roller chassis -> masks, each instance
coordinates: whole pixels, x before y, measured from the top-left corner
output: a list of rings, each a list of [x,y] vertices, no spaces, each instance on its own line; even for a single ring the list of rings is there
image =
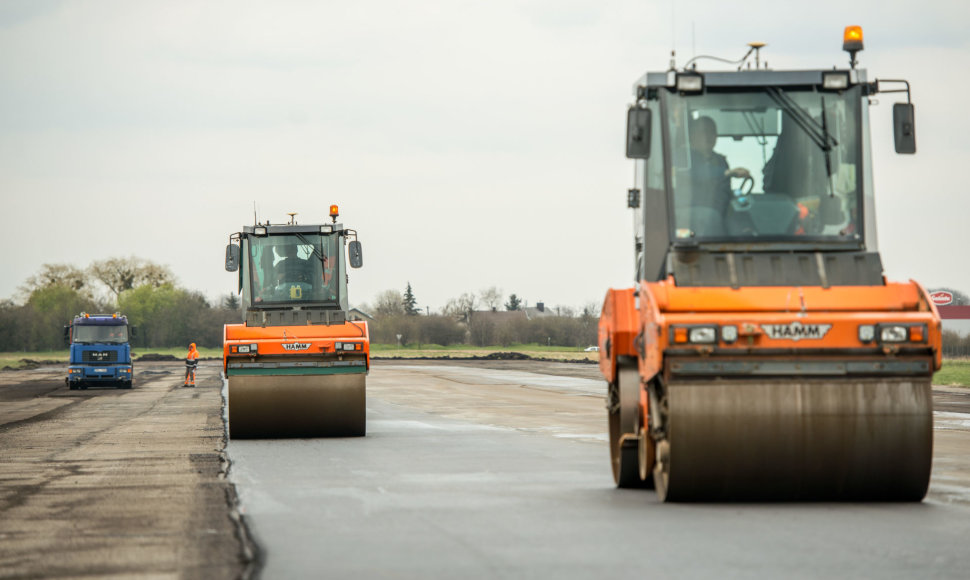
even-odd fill
[[[226,253],[226,270],[238,272],[244,310],[243,323],[225,325],[223,367],[228,384],[228,421],[230,438],[256,438],[362,436],[366,433],[366,376],[369,369],[369,336],[366,322],[348,320],[347,280],[344,251],[349,236],[350,266],[361,267],[361,250],[355,232],[336,222],[336,206],[331,206],[332,225],[299,225],[292,218],[288,224],[258,223],[232,235]]]
[[[700,72],[695,69],[647,74],[637,82],[628,119],[627,154],[639,164],[635,188],[628,191],[628,205],[636,211],[637,287],[607,291],[599,324],[600,369],[607,383],[606,399],[612,472],[618,488],[653,487],[661,501],[786,500],[859,500],[920,501],[927,491],[932,461],[931,376],[940,366],[940,321],[934,305],[920,284],[887,282],[876,247],[869,153],[867,97],[882,89],[853,64],[852,70]],[[719,215],[709,204],[719,190],[692,166],[703,167],[701,116],[726,137],[722,145],[741,155],[738,144],[754,138],[758,153],[747,161],[767,161],[756,192],[749,177]],[[912,105],[895,117],[898,152],[915,152],[914,137],[900,147],[899,135],[911,130]],[[835,191],[839,163],[852,165]],[[846,82],[838,92],[830,89],[833,75]],[[811,157],[814,174],[799,165]]]

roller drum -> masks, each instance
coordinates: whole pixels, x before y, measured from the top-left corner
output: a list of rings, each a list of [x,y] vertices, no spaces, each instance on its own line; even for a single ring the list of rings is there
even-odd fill
[[[365,435],[365,373],[320,375],[256,375],[230,376],[228,382],[228,418],[230,438],[275,438],[361,436]]]
[[[703,381],[668,384],[667,438],[657,443],[658,459],[655,476],[661,498],[667,501],[717,500],[804,500],[921,501],[927,492],[932,460],[932,413],[930,378],[842,380],[801,380],[769,382]]]

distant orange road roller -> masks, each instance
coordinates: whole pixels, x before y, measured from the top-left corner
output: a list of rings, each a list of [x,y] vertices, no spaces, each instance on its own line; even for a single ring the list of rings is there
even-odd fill
[[[337,222],[338,206],[330,206],[331,224],[302,225],[296,222],[294,213],[286,224],[257,223],[231,235],[226,252],[226,271],[238,272],[238,287],[242,297],[243,323],[225,325],[223,362],[228,384],[228,421],[230,438],[258,438],[362,436],[366,433],[365,387],[369,364],[369,339],[367,322],[349,320],[346,261],[354,268],[362,267],[362,251],[356,232]]]
[[[634,86],[635,100],[628,113],[627,156],[636,161],[635,184],[626,195],[635,216],[636,287],[607,291],[599,325],[600,368],[608,384],[607,405],[612,472],[618,487],[653,487],[662,501],[785,500],[922,501],[929,485],[933,440],[931,377],[941,364],[941,324],[933,302],[918,282],[887,282],[877,247],[868,109],[876,93],[906,93],[906,101],[892,108],[896,152],[915,153],[915,128],[908,81],[870,81],[855,62],[862,45],[861,28],[848,27],[843,48],[850,53],[850,67],[789,71],[761,67],[760,42],[749,45],[748,66],[710,72],[694,66],[643,75]]]

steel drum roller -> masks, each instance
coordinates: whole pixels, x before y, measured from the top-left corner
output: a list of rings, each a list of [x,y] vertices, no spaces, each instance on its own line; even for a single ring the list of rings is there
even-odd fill
[[[228,416],[230,438],[277,438],[300,437],[365,436],[365,373],[312,375],[257,375],[230,376],[228,383]]]
[[[827,500],[920,501],[928,488],[932,458],[932,436],[931,387],[929,378],[906,378],[841,381],[803,380],[769,382],[723,381],[670,383],[667,390],[669,408],[667,438],[658,443],[658,465],[654,474],[662,499],[669,501],[713,500]]]

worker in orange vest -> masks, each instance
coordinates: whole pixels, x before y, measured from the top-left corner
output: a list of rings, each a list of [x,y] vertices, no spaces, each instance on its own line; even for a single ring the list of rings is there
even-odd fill
[[[195,377],[199,354],[196,348],[196,343],[190,343],[189,351],[186,357],[186,375],[183,387],[195,387]]]

